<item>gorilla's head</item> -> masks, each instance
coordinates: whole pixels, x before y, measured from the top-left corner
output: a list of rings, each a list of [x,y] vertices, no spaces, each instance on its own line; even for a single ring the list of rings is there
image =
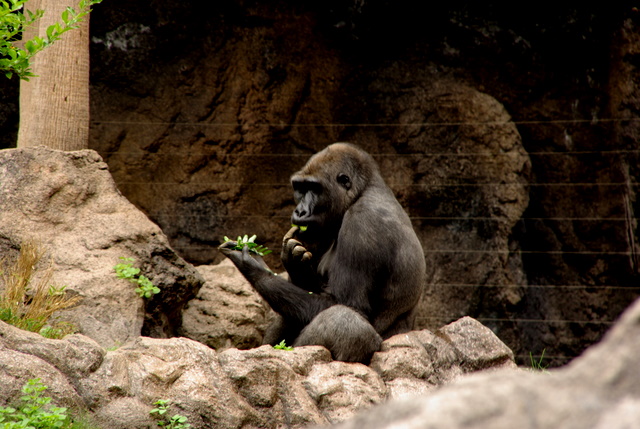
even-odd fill
[[[294,198],[297,205],[293,213],[291,220],[294,225],[308,226],[311,233],[321,231],[325,233],[331,233],[335,228],[339,228],[345,213],[362,194],[372,181],[380,179],[380,174],[377,165],[371,156],[356,146],[348,143],[335,143],[314,155],[303,168],[292,176],[291,181],[294,192]]]

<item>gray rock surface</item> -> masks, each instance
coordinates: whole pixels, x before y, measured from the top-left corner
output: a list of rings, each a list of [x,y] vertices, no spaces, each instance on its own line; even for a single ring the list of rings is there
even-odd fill
[[[138,337],[142,333],[159,337],[171,336],[175,326],[179,325],[179,315],[186,302],[194,296],[203,281],[198,272],[171,249],[165,236],[160,229],[121,195],[100,156],[92,150],[65,152],[42,148],[0,150],[0,254],[10,259],[16,256],[22,243],[29,240],[37,241],[46,252],[45,260],[52,259],[55,266],[55,283],[67,286],[68,293],[82,297],[80,305],[60,313],[61,318],[71,321],[85,334],[106,347],[123,344]],[[163,292],[147,302],[137,296],[131,283],[116,279],[113,267],[119,262],[119,257],[134,257],[142,271]]]
[[[207,345],[219,351],[233,347],[241,349],[256,347],[260,345],[267,325],[267,316],[268,306],[242,275],[238,271],[230,260],[226,259],[217,265],[196,267],[205,281],[195,298],[189,301],[182,315],[182,322],[179,334]]]

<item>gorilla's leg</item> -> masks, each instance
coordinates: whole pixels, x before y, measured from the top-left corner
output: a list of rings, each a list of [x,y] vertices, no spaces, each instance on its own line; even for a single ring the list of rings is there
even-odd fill
[[[273,319],[267,327],[264,334],[262,342],[263,345],[267,344],[271,345],[275,345],[279,343],[283,337],[285,329],[283,316],[274,312]]]
[[[380,349],[382,339],[369,322],[360,314],[351,308],[341,305],[335,305],[321,312],[302,330],[293,345],[297,346],[310,345],[321,345],[329,349],[334,359],[349,362],[368,362],[373,354]]]

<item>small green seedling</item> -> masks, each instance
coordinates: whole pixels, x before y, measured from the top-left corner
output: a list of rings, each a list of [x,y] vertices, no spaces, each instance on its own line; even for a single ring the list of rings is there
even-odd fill
[[[275,349],[280,350],[290,351],[294,350],[294,347],[290,346],[287,346],[285,340],[282,340],[280,343],[272,347]]]
[[[307,230],[308,226],[301,226],[293,224],[290,226],[294,227],[299,228],[299,229],[301,232],[305,232]]]
[[[168,400],[158,400],[153,404],[157,407],[150,411],[150,415],[156,415],[160,420],[156,422],[159,427],[170,429],[187,429],[193,426],[187,422],[187,417],[177,414],[167,419],[165,416],[169,409]]]
[[[151,298],[160,292],[159,288],[153,285],[151,281],[145,276],[139,274],[141,269],[133,267],[132,262],[136,261],[132,258],[121,257],[119,258],[126,262],[118,264],[114,267],[118,279],[125,279],[137,285],[135,291],[140,297]]]
[[[237,241],[236,239],[237,245],[233,249],[238,250],[242,250],[246,245],[251,253],[252,252],[260,256],[264,256],[273,252],[265,246],[259,245],[255,243],[256,235],[249,237],[245,234],[244,237],[238,236]],[[233,241],[226,236],[224,238],[224,242]]]
[[[532,370],[543,371],[541,372],[546,372],[548,365],[543,365],[544,354],[545,354],[546,349],[543,349],[543,350],[539,358],[539,359],[536,360],[533,356],[531,352],[529,353],[530,355],[531,366]]]

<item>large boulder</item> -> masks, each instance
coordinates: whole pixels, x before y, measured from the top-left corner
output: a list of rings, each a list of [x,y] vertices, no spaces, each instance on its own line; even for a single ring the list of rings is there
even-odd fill
[[[427,392],[438,386],[449,383],[466,373],[486,369],[515,368],[513,352],[487,328],[472,318],[465,317],[433,332],[429,330],[415,331],[397,335],[383,342],[381,350],[374,354],[370,364],[382,377],[389,389],[392,398],[399,398]]]
[[[173,251],[162,231],[119,192],[105,164],[96,152],[89,150],[66,152],[42,148],[0,150],[0,256],[15,258],[23,242],[35,241],[46,251],[45,259],[53,261],[55,268],[55,282],[67,286],[68,294],[82,297],[80,305],[60,313],[61,318],[71,321],[83,333],[106,347],[123,344],[138,337],[141,333],[159,337],[171,336],[180,322],[180,312],[188,300],[194,297],[203,280],[197,271]],[[161,293],[146,301],[138,296],[129,282],[116,279],[113,267],[120,262],[119,257],[133,257],[146,276],[161,289]]]
[[[229,259],[225,259],[220,264],[198,266],[197,269],[205,281],[195,298],[189,301],[182,315],[182,323],[179,331],[180,335],[193,339],[209,346],[219,351],[229,348],[245,349],[260,346],[268,321],[268,306],[250,284],[239,272]]]
[[[502,429],[528,427],[571,429],[595,428],[602,429],[637,428],[640,419],[640,300],[637,300],[599,344],[591,347],[580,357],[564,368],[547,372],[521,371],[509,371],[487,372],[462,378],[430,394],[391,402],[374,410],[370,410],[343,424],[334,427],[336,429],[366,428],[373,429],[388,429],[401,427],[406,429],[431,428],[435,429],[482,428]]]

